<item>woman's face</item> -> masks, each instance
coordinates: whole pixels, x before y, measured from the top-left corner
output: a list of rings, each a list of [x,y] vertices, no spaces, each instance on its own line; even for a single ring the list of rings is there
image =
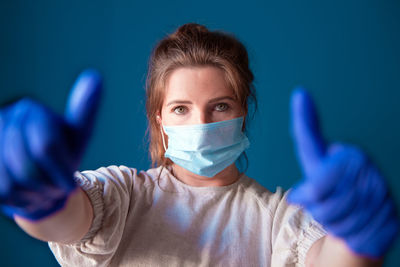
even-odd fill
[[[244,115],[240,104],[234,95],[233,90],[229,87],[224,78],[224,71],[215,67],[207,66],[203,67],[181,68],[174,70],[167,81],[166,86],[165,97],[161,112],[161,122],[164,126],[177,125],[202,124],[227,120],[236,118]]]

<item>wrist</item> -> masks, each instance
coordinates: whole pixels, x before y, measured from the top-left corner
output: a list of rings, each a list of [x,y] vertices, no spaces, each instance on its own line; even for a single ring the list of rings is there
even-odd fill
[[[52,214],[37,221],[33,221],[25,218],[24,217],[14,216],[15,222],[26,232],[33,237],[43,241],[50,241],[64,243],[71,243],[79,240],[84,237],[91,225],[93,216],[93,210],[89,199],[84,191],[79,187],[71,193],[66,201],[64,208]]]
[[[51,216],[64,209],[68,200],[72,195],[76,193],[78,187],[76,185],[75,188],[67,192],[57,189],[48,189],[45,193],[33,192],[28,194],[31,194],[31,198],[28,204],[22,207],[9,207],[9,214],[13,217],[17,216],[33,222],[37,222],[47,217]]]
[[[312,260],[309,260],[309,266],[348,266],[354,267],[369,266],[373,267],[378,266],[382,266],[383,262],[383,258],[372,258],[363,256],[352,251],[345,241],[332,235],[327,235],[325,238],[321,239],[319,246],[315,251],[315,254]]]

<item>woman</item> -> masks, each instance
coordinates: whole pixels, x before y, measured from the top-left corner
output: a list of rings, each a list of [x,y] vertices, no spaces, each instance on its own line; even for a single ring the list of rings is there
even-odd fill
[[[60,264],[67,266],[337,266],[362,266],[379,265],[399,229],[394,206],[383,180],[376,169],[357,148],[341,144],[327,145],[319,134],[315,111],[310,98],[303,90],[297,90],[292,97],[293,135],[305,179],[289,195],[289,200],[306,208],[315,220],[298,205],[289,205],[281,188],[272,193],[238,170],[235,163],[249,145],[245,132],[249,101],[254,98],[253,75],[249,68],[247,52],[243,45],[232,36],[218,32],[212,32],[198,24],[185,24],[157,45],[150,60],[147,87],[147,113],[149,122],[150,152],[155,168],[140,172],[124,166],[111,166],[94,171],[76,172],[73,181],[73,171],[77,169],[92,127],[100,95],[100,77],[91,70],[81,75],[70,96],[65,116],[61,118],[38,103],[25,99],[3,110],[1,120],[2,155],[0,169],[2,206],[7,214],[14,217],[17,224],[29,234],[47,242]]]

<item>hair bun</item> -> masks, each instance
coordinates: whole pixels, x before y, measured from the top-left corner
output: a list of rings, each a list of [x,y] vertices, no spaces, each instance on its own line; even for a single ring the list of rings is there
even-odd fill
[[[177,29],[173,35],[174,36],[176,37],[181,36],[194,36],[198,35],[202,33],[207,33],[210,31],[204,26],[199,24],[193,23],[188,23],[181,26]]]

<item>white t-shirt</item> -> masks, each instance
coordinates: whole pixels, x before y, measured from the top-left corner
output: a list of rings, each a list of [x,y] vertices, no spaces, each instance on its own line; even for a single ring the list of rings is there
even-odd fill
[[[76,172],[76,180],[89,196],[94,209],[94,219],[90,230],[79,243],[67,245],[52,242],[48,244],[61,266],[241,266],[304,266],[306,254],[311,245],[326,233],[321,226],[298,207],[287,204],[285,196],[279,186],[273,194],[254,180],[242,174],[239,180],[229,186],[213,187],[194,187],[183,183],[176,178],[165,168],[160,167],[138,173],[135,169],[122,166],[112,166],[92,171]]]

